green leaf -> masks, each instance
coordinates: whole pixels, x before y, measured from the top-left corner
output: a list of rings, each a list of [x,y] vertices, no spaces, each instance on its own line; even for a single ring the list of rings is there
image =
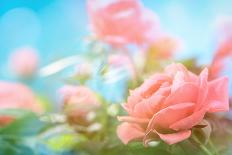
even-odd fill
[[[22,109],[0,109],[0,115],[3,116],[11,116],[17,118],[22,117],[32,112],[30,112],[30,111]]]
[[[3,135],[10,135],[27,136],[32,136],[37,134],[42,131],[42,129],[49,125],[39,120],[37,116],[33,113],[31,112],[26,114],[20,118],[15,120],[15,121],[1,128],[0,129],[0,136]]]
[[[15,143],[11,142],[7,140],[4,140],[0,139],[0,155],[35,155],[34,151],[32,150],[33,149],[23,144],[20,144],[20,141],[19,141]]]

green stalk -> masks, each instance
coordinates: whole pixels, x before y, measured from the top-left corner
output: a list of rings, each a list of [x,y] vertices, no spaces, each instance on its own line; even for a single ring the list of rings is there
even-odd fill
[[[196,136],[192,136],[192,139],[198,144],[200,149],[204,152],[205,155],[213,155],[213,153],[211,153],[211,152],[205,145],[200,142]]]

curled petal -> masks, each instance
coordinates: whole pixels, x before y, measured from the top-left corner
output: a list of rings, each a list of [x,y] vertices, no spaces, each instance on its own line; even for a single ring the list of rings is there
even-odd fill
[[[207,110],[208,109],[202,109],[198,111],[193,113],[193,114],[176,122],[171,125],[170,124],[170,128],[177,131],[180,130],[186,130],[191,128],[199,123],[200,123],[204,116]]]
[[[166,129],[168,129],[171,124],[185,118],[190,115],[193,110],[194,104],[195,103],[182,103],[171,106],[167,107],[168,108],[163,109],[154,115],[150,122],[149,123],[147,130],[147,132],[148,132],[155,129],[155,128],[158,129],[158,127]]]
[[[181,131],[176,133],[167,134],[163,134],[156,132],[162,140],[166,142],[167,144],[171,145],[179,142],[189,138],[191,135],[191,131],[189,130],[183,130],[185,131]]]
[[[164,82],[171,82],[171,80],[168,76],[161,74],[156,74],[154,75],[150,78],[144,82],[140,88],[142,93],[141,95],[146,98],[147,97],[151,96],[153,93],[157,91]]]
[[[168,106],[180,103],[189,102],[195,103],[196,101],[197,94],[198,92],[198,87],[194,84],[190,83],[186,83],[180,87],[175,91],[168,96],[164,104],[164,107],[168,107]]]
[[[130,140],[142,139],[144,135],[144,133],[137,125],[128,123],[122,123],[122,124],[118,126],[117,130],[117,134],[118,136],[124,144],[128,144],[128,142],[132,141]]]

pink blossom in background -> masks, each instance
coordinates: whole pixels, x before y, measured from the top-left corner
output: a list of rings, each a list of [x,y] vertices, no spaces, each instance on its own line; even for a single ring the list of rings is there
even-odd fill
[[[210,78],[212,78],[212,79],[217,77],[220,76],[225,69],[229,64],[228,62],[231,62],[232,58],[232,22],[231,18],[219,18],[218,25],[218,46],[213,58],[213,60],[210,66]]]
[[[22,84],[18,83],[12,83],[8,82],[0,81],[0,109],[21,109],[30,110],[37,113],[41,113],[42,112],[42,108],[37,101],[35,96],[31,90],[26,86]],[[0,116],[0,125],[5,124],[6,124],[12,121],[12,117],[6,116]]]
[[[128,112],[128,116],[120,116],[118,119],[124,123],[118,126],[117,133],[122,142],[126,144],[133,140],[143,140],[145,145],[151,141],[160,139],[169,144],[174,144],[184,140],[191,136],[191,129],[202,121],[206,113],[210,113],[229,110],[228,95],[228,77],[221,77],[212,81],[208,81],[208,72],[207,68],[202,71],[199,76],[189,71],[181,64],[172,64],[167,66],[164,73],[156,73],[144,82],[141,86],[130,92],[130,96],[128,98],[127,103],[123,105],[124,109]]]
[[[10,66],[10,67],[13,73],[21,77],[25,77],[32,76],[37,70],[38,65],[39,61],[39,57],[36,50],[30,47],[24,47],[14,50],[9,60]]]
[[[168,59],[172,58],[177,50],[180,49],[181,45],[180,41],[179,40],[167,35],[166,36],[162,36],[158,38],[153,42],[148,50],[148,52],[153,52],[149,56],[153,57],[153,59],[161,58],[162,59]]]
[[[159,22],[157,16],[150,10],[149,10],[142,5],[139,0],[112,0],[108,1],[92,0],[88,0],[88,10],[90,21],[91,27],[93,31],[97,36],[100,39],[114,46],[124,46],[129,44],[133,44],[142,45],[151,43],[156,38],[159,31]]]
[[[93,111],[99,107],[100,105],[100,104],[95,93],[90,89],[88,87],[82,86],[77,86],[65,85],[67,86],[63,86],[59,91],[63,98],[64,105],[66,109],[67,109],[69,113],[77,115],[83,117],[81,116],[85,117],[89,112]]]
[[[221,72],[222,74],[223,69],[225,69],[227,60],[230,60],[231,62],[232,56],[232,36],[231,38],[227,38],[229,39],[225,41],[221,43],[221,44],[215,54],[211,65],[210,68],[210,77],[212,78],[216,78],[216,77],[220,76]]]

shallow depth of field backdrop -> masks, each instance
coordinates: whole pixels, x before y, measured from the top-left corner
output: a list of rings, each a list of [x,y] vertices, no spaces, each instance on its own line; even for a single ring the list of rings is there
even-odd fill
[[[104,64],[106,53],[98,57],[94,50],[97,50],[97,45],[93,47],[90,45],[92,32],[90,26],[86,0],[0,0],[0,81],[20,82],[30,87],[42,103],[42,107],[50,114],[57,113],[63,115],[62,110],[63,106],[59,89],[66,84],[83,84],[83,79],[73,77],[74,71],[78,74],[94,70],[93,78],[84,84],[95,91],[100,98],[106,102],[118,106],[108,108],[116,113],[121,109],[120,104],[127,101],[128,89],[138,87],[145,78],[137,78],[138,82],[133,83],[133,78],[131,84],[130,82],[131,75],[126,75],[118,71],[106,73],[110,67],[105,67]],[[160,26],[163,32],[175,39],[174,46],[177,46],[171,58],[169,57],[167,62],[158,62],[160,65],[156,71],[161,71],[171,62],[181,62],[198,75],[203,68],[212,64],[215,54],[219,48],[221,40],[225,39],[228,33],[228,38],[232,36],[232,1],[228,0],[220,0],[222,1],[210,0],[174,1],[164,0],[141,0],[145,8],[152,10],[158,17]],[[29,48],[36,51],[39,58],[38,69],[36,73],[32,78],[26,79],[19,77],[12,69],[12,63],[10,59],[15,51],[21,48]],[[56,145],[54,141],[44,142],[45,146],[40,148],[38,155],[43,154],[74,154],[75,151],[83,155],[94,154],[102,154],[96,151],[82,152],[80,151],[90,149],[86,146],[76,151],[74,145],[79,146],[79,141],[75,145],[72,138],[72,144],[66,148],[62,148],[63,142],[60,138],[60,144]],[[228,61],[222,70],[220,75],[227,75],[232,80],[231,54],[228,54]],[[83,55],[88,55],[87,67],[80,71]],[[232,118],[231,113],[227,113],[226,118],[230,122]],[[100,41],[100,46],[107,50],[110,47],[103,45]],[[111,117],[117,122],[117,114]],[[129,46],[130,51],[137,48],[133,46]],[[105,76],[102,80],[101,75],[98,75],[98,71]],[[151,70],[145,75],[151,75]],[[30,57],[24,59],[29,62]],[[229,87],[231,90],[232,86],[230,81]],[[107,2],[112,0],[101,0]],[[130,29],[126,29],[123,31],[130,31]],[[119,150],[115,146],[114,150]],[[226,153],[230,153],[228,148]],[[206,151],[205,154],[211,155]],[[149,65],[158,65],[152,63]],[[76,58],[80,55],[80,59]],[[211,154],[215,152],[211,150]],[[139,61],[134,62],[139,64]],[[131,88],[128,83],[132,85]],[[91,55],[91,52],[95,53]]]
[[[63,0],[27,1],[20,0],[13,1],[1,0],[0,3],[0,72],[0,79],[10,79],[14,78],[9,71],[8,59],[10,54],[14,49],[26,46],[30,46],[34,48],[38,51],[41,58],[40,62],[40,66],[46,65],[50,62],[68,56],[76,54],[83,50],[83,39],[89,32],[88,19],[85,0],[71,0],[67,1]],[[221,21],[231,18],[232,12],[231,6],[232,2],[228,0],[218,1],[174,1],[162,0],[156,1],[142,0],[145,6],[154,11],[159,16],[161,25],[164,30],[181,41],[181,47],[175,54],[176,59],[196,57],[198,62],[201,64],[209,64],[212,60],[213,54],[217,48],[216,42],[218,33],[218,26]],[[43,80],[46,82],[47,78]]]
[[[70,1],[60,0],[32,1],[33,0],[25,1],[21,0],[17,1],[0,0],[0,31],[1,75],[0,73],[1,78],[9,78],[6,67],[6,61],[11,51],[16,48],[27,45],[35,47],[39,52],[42,58],[42,65],[46,65],[49,61],[57,59],[64,56],[75,54],[81,50],[82,39],[89,31],[86,7],[86,1],[68,0]],[[159,16],[162,27],[168,32],[177,37],[180,38],[184,45],[182,51],[176,54],[178,58],[189,57],[194,56],[198,58],[200,63],[208,63],[212,58],[213,51],[215,48],[215,41],[217,33],[217,23],[225,18],[231,18],[232,12],[231,6],[232,2],[228,0],[216,1],[175,1],[161,0],[155,1],[143,0],[144,5],[154,11]]]

